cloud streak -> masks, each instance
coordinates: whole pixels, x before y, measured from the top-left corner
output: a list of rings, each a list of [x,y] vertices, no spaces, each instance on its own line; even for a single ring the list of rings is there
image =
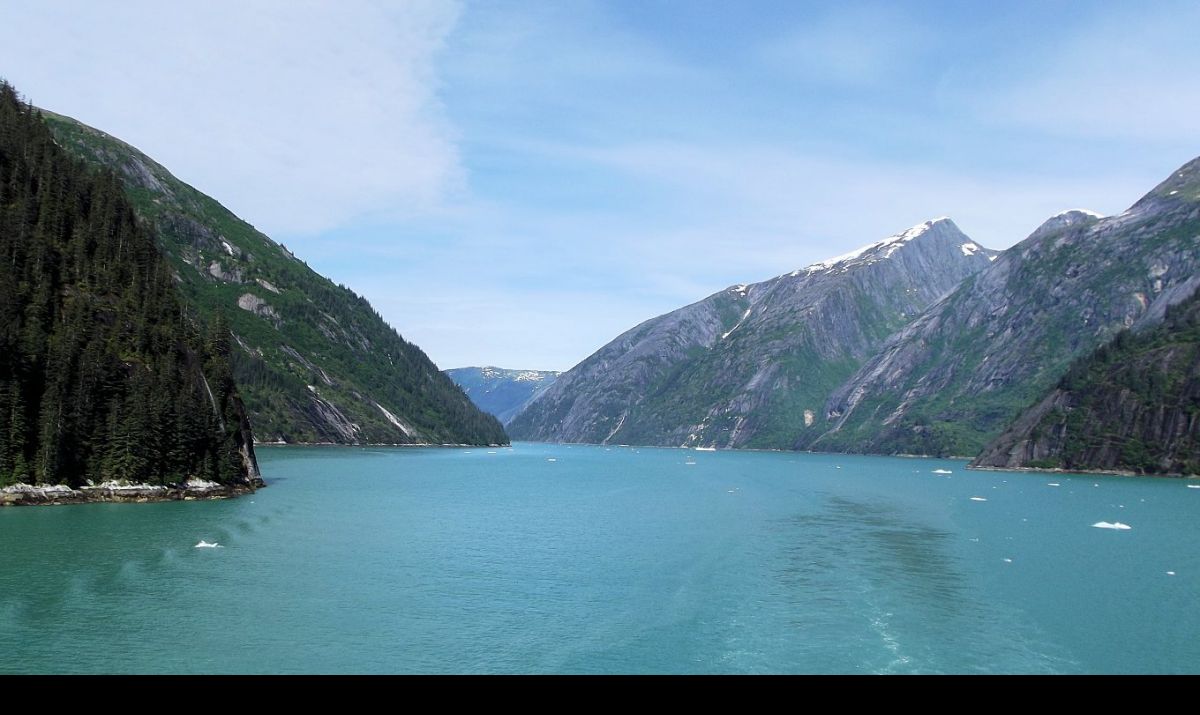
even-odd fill
[[[435,62],[461,11],[455,2],[416,0],[399,5],[370,2],[217,1],[194,4],[137,1],[5,3],[0,10],[0,66],[13,83],[39,105],[75,117],[136,144],[187,181],[208,192],[271,234],[317,233],[366,214],[383,212],[401,218],[432,209],[462,189],[464,178],[455,140],[439,101]]]

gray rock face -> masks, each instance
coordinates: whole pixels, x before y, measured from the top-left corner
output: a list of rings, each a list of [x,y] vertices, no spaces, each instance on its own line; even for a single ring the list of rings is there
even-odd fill
[[[757,284],[735,286],[631,329],[567,372],[508,425],[513,438],[549,441],[691,446],[791,448],[817,427],[815,416],[822,413],[827,396],[870,356],[884,339],[966,278],[987,266],[994,253],[975,244],[947,218],[930,221],[848,254]]]
[[[1073,470],[1110,470],[1155,474],[1200,474],[1200,292],[1172,310],[1162,324],[1147,330],[1126,333],[1075,363],[1047,396],[1021,414],[997,439],[993,440],[973,463],[973,467],[1030,468],[1059,468]]]
[[[974,455],[1024,408],[1043,398],[1074,357],[1096,348],[1124,327],[1142,328],[1160,321],[1167,307],[1188,297],[1200,282],[1200,160],[1191,162],[1121,215],[1105,218],[1073,211],[1052,218],[1026,239],[1003,253],[988,269],[971,278],[889,339],[882,349],[831,397],[821,415],[822,436],[797,446],[832,451]]]
[[[251,293],[245,293],[238,298],[238,307],[242,309],[273,321],[279,320],[279,315],[266,301]]]
[[[448,369],[444,371],[468,396],[479,408],[497,417],[503,424],[507,424],[529,404],[553,384],[561,373],[554,371],[524,370],[505,369],[487,366]]]

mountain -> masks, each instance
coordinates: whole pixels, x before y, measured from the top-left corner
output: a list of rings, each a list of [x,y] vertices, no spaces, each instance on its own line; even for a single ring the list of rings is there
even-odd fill
[[[877,350],[882,341],[970,275],[986,267],[995,254],[972,241],[947,218],[939,218],[842,256],[761,283],[734,286],[693,304],[641,324],[623,334],[567,372],[508,425],[515,438],[545,441],[735,447],[792,448],[814,430],[828,396]]]
[[[482,413],[417,346],[404,340],[359,295],[320,276],[286,249],[232,214],[213,199],[186,185],[138,150],[106,134],[66,117],[46,112],[47,121],[59,144],[92,166],[109,169],[119,177],[139,216],[156,234],[187,303],[205,317],[226,314],[238,346],[233,355],[234,371],[259,440],[283,442],[485,444],[508,443],[502,427],[494,417]]]
[[[139,221],[113,174],[95,170],[68,156],[55,142],[38,112],[21,101],[12,87],[0,81],[0,411],[0,488],[17,484],[83,486],[90,481],[122,481],[162,486],[197,480],[250,487],[261,484],[246,415],[229,367],[230,334],[220,320],[210,321],[205,331],[191,318],[153,235]]]
[[[1024,240],[1003,253],[988,269],[974,276],[887,341],[883,348],[832,396],[824,412],[825,434],[803,446],[825,451],[975,455],[1029,405],[1044,396],[1063,375],[1074,358],[1089,353],[1127,327],[1138,329],[1161,321],[1167,307],[1190,296],[1200,284],[1200,158],[1184,166],[1121,215],[1104,218],[1088,212],[1070,211],[1051,218]]]
[[[446,374],[458,385],[479,408],[497,417],[505,425],[530,402],[539,396],[555,382],[560,373],[555,371],[515,370],[492,367],[465,367],[445,370]]]
[[[971,464],[975,467],[1002,467],[1061,468],[1080,471],[1119,470],[1151,474],[1200,474],[1200,292],[1168,310],[1162,324],[1139,332],[1124,330],[1111,342],[1075,362],[1052,391],[1027,410]]]

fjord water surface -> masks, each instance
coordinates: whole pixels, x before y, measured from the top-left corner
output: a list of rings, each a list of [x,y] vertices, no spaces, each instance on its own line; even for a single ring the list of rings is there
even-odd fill
[[[1200,549],[1200,492],[1181,480],[966,471],[958,461],[826,455],[519,444],[513,449],[274,447],[259,450],[268,490],[229,501],[0,509],[0,536],[7,552],[0,570],[0,672],[279,673],[623,673],[1200,672]],[[1129,523],[1128,531],[1092,528],[1098,521]],[[193,548],[202,538],[222,548]]]

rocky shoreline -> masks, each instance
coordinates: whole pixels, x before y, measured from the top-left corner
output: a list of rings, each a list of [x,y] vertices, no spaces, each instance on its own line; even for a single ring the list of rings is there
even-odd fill
[[[76,489],[66,485],[40,485],[18,484],[0,489],[0,507],[7,506],[53,505],[94,503],[141,503],[165,501],[185,501],[223,499],[251,493],[267,485],[261,478],[256,476],[240,484],[223,485],[215,482],[193,479],[181,484],[163,485],[119,483],[113,481],[82,486]]]
[[[1006,467],[986,466],[969,464],[966,468],[973,471],[1020,472],[1069,474],[1074,475],[1090,475],[1136,477],[1150,477],[1191,480],[1200,478],[1200,475],[1176,473],[1161,473],[1139,472],[1128,470],[1102,469],[1101,468],[1082,470],[1078,470],[1055,467]]]

